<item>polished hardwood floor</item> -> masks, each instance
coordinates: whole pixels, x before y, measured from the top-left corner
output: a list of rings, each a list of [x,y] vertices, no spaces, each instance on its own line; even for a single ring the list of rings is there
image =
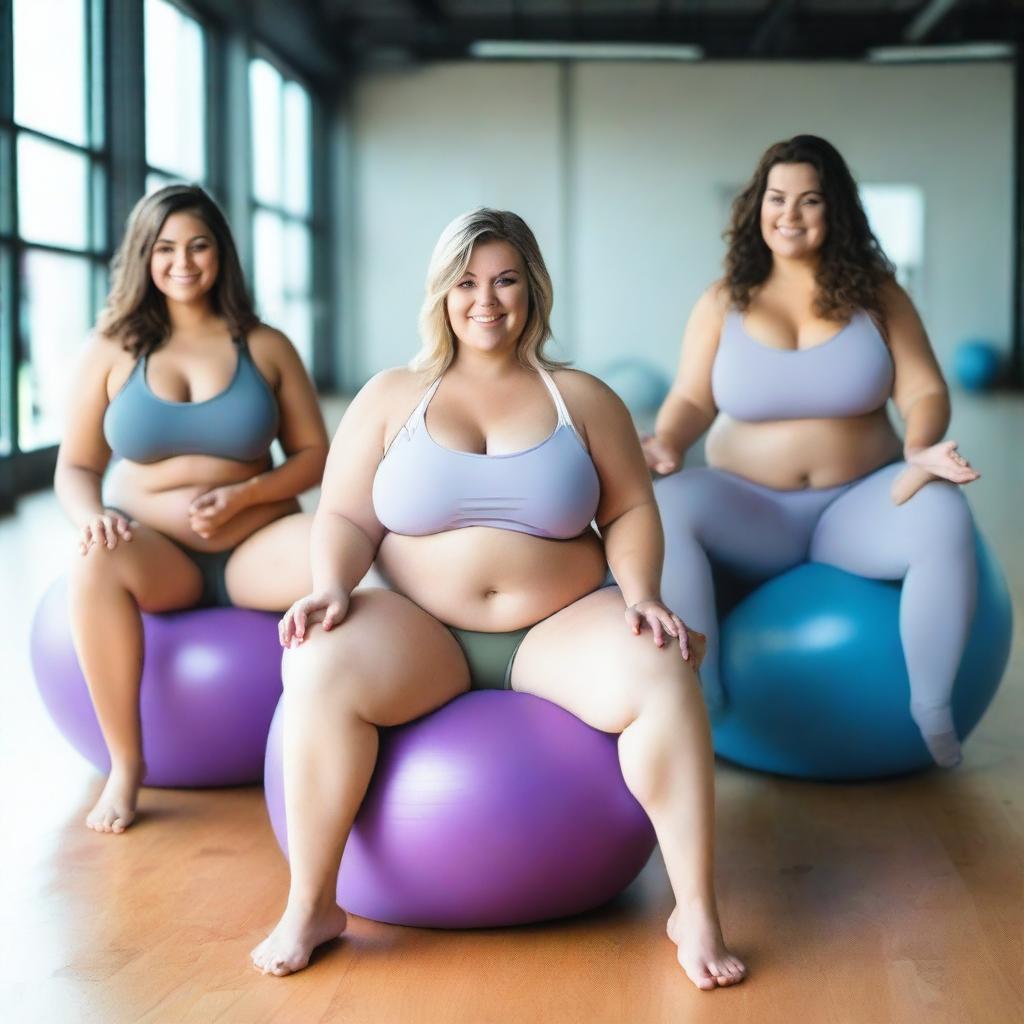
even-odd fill
[[[27,652],[34,604],[72,552],[72,534],[49,492],[22,499],[15,516],[0,520],[0,611],[8,627],[2,646],[3,709],[0,713],[0,907],[0,1020],[13,1023],[228,1022],[467,1022],[751,1022],[766,1024],[1011,1024],[1024,1020],[1024,710],[1021,608],[1024,595],[1024,458],[1024,398],[958,396],[953,434],[985,475],[969,489],[974,510],[1010,581],[1018,614],[1012,663],[996,701],[970,741],[961,768],[882,783],[828,786],[764,776],[719,765],[719,868],[723,918],[733,945],[749,960],[750,980],[736,988],[705,995],[694,990],[677,966],[663,929],[672,901],[657,853],[634,885],[614,905],[580,918],[541,926],[462,933],[397,928],[354,918],[349,938],[326,949],[302,975],[282,980],[261,977],[248,967],[248,951],[265,933],[282,906],[287,870],[270,831],[259,787],[214,791],[144,790],[141,820],[123,837],[93,835],[81,823],[102,781],[55,733],[34,690]]]

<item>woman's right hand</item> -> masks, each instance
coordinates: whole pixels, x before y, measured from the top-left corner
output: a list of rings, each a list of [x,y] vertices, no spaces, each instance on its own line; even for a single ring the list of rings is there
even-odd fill
[[[295,602],[286,612],[279,622],[279,637],[281,645],[286,648],[298,647],[304,640],[310,627],[319,622],[324,630],[328,631],[336,625],[344,620],[349,607],[350,595],[341,588],[328,588],[308,595]]]
[[[87,520],[80,528],[79,546],[80,554],[85,556],[93,546],[110,550],[116,548],[118,541],[130,542],[132,538],[132,527],[138,525],[118,512],[103,509]]]
[[[680,468],[681,460],[681,454],[666,439],[655,434],[648,434],[641,437],[641,443],[648,468],[662,475],[667,475],[675,472]]]

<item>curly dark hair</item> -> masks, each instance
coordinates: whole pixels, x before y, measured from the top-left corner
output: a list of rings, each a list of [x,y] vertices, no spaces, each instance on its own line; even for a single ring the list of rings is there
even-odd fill
[[[770,146],[761,158],[750,182],[733,202],[730,226],[724,235],[729,246],[725,261],[725,284],[736,307],[743,311],[749,306],[754,290],[768,278],[772,265],[772,254],[761,233],[760,214],[769,172],[777,164],[807,163],[815,167],[824,196],[826,231],[816,275],[815,313],[826,320],[847,320],[858,308],[866,311],[880,324],[885,324],[880,291],[883,284],[894,279],[895,269],[870,229],[853,176],[840,153],[827,141],[814,135],[798,135]]]
[[[150,270],[151,253],[165,220],[176,212],[189,212],[202,220],[211,231],[218,251],[219,271],[210,296],[214,311],[225,319],[233,337],[242,337],[259,324],[244,277],[235,245],[226,219],[214,200],[199,186],[174,183],[138,200],[129,217],[124,238],[112,262],[112,282],[106,304],[98,319],[98,330],[101,335],[118,341],[138,358],[158,348],[171,333],[165,298],[153,283]]]

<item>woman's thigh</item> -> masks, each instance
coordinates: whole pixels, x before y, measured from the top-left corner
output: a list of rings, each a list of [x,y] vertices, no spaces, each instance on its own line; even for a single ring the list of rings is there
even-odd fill
[[[667,563],[679,541],[691,536],[711,558],[742,574],[757,577],[772,575],[805,559],[814,516],[804,506],[815,499],[809,492],[775,492],[714,468],[702,467],[685,470],[656,482],[655,491],[666,539]]]
[[[225,584],[232,603],[238,606],[281,612],[312,589],[310,561],[310,533],[313,516],[308,513],[295,513],[276,520],[261,528],[241,542],[228,559],[225,569]]]
[[[905,463],[896,463],[879,470],[853,485],[830,505],[821,516],[812,538],[810,553],[811,560],[832,565],[849,572],[873,578],[898,580],[905,576],[913,559],[923,553],[943,552],[951,559],[973,559],[973,530],[971,513],[963,493],[955,484],[940,480],[929,482],[901,506],[894,504],[890,493],[893,480],[905,467]]]
[[[373,589],[354,593],[345,620],[327,632],[318,624],[313,626],[300,646],[285,653],[283,668],[285,693],[305,685],[345,696],[347,704],[365,720],[381,727],[401,724],[433,710],[469,688],[469,670],[461,648],[447,627],[403,596],[390,591]]]
[[[132,539],[127,542],[121,539],[113,550],[94,545],[86,555],[77,557],[72,569],[73,583],[86,583],[102,575],[113,574],[132,595],[141,609],[147,612],[162,612],[190,607],[198,601],[202,587],[201,575],[196,565],[179,546],[157,531],[142,524],[132,526]]]
[[[591,593],[534,626],[525,637],[514,659],[510,683],[514,690],[531,693],[558,704],[593,727],[606,732],[620,733],[635,719],[653,687],[697,685],[696,676],[682,656],[676,641],[657,648],[648,629],[637,635],[630,630],[624,618],[625,605],[619,588],[609,587]]]

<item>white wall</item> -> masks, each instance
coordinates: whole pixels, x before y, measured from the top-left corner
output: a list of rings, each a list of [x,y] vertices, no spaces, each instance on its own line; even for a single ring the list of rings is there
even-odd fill
[[[878,67],[850,64],[460,64],[365,77],[356,85],[353,125],[355,283],[349,345],[354,385],[380,367],[405,361],[416,348],[415,323],[426,263],[440,229],[455,214],[480,203],[516,209],[537,232],[556,285],[556,333],[564,351],[586,368],[599,369],[619,355],[642,353],[671,372],[687,310],[705,285],[720,273],[728,190],[748,178],[760,153],[769,143],[803,131],[823,135],[837,145],[860,181],[916,183],[925,191],[925,269],[920,310],[945,365],[959,339],[980,335],[1008,348],[1011,314],[1012,71],[1005,65]]]

